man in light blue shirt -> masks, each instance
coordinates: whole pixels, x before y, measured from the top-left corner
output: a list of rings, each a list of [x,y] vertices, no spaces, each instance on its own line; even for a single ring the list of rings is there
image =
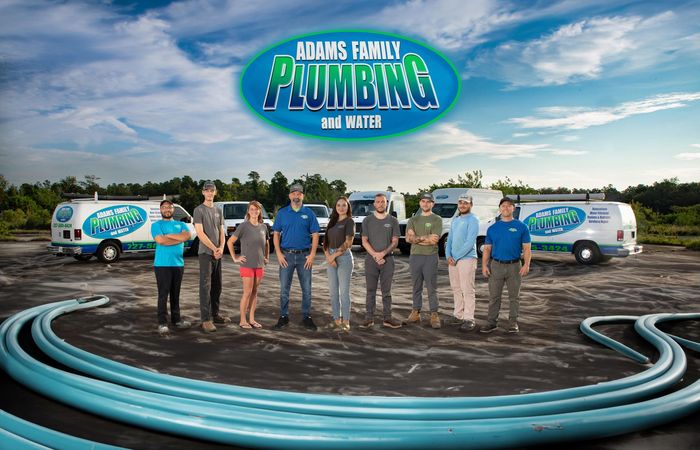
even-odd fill
[[[466,332],[475,330],[475,275],[477,264],[476,240],[479,229],[479,219],[471,211],[473,200],[471,196],[464,194],[458,198],[458,207],[459,215],[452,220],[449,234],[445,247],[445,254],[448,264],[448,270],[450,283],[453,293],[454,301],[453,324],[460,324],[459,331]]]
[[[183,256],[184,242],[190,239],[190,232],[185,223],[173,220],[174,207],[171,201],[166,199],[160,203],[160,209],[162,220],[153,223],[151,227],[151,233],[156,243],[156,247],[154,263],[154,268],[158,291],[157,315],[159,324],[158,331],[160,335],[166,335],[170,332],[167,323],[167,308],[168,296],[170,299],[170,309],[171,321],[177,329],[185,329],[191,326],[189,322],[181,319],[180,313],[179,300],[180,289],[184,271],[184,261]]]

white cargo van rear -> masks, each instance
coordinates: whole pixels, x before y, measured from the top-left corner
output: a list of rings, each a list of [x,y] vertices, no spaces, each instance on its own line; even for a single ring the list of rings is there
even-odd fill
[[[352,244],[358,245],[361,244],[362,223],[365,217],[374,213],[374,200],[376,195],[380,193],[386,195],[388,204],[387,209],[388,213],[396,218],[400,221],[405,220],[406,216],[405,200],[403,195],[399,193],[388,191],[364,191],[360,192],[353,192],[348,199],[351,206],[353,218],[355,223],[355,236]]]
[[[549,201],[547,202],[522,202],[516,205],[515,217],[523,222],[528,228],[531,235],[533,252],[550,252],[573,253],[577,261],[582,264],[594,264],[615,257],[624,257],[642,252],[642,246],[637,245],[637,227],[635,215],[630,205],[618,202],[598,201]]]
[[[89,198],[81,198],[58,204],[53,214],[51,226],[51,244],[47,247],[48,251],[58,256],[72,256],[76,259],[86,261],[94,255],[103,263],[112,263],[117,261],[123,252],[154,252],[156,244],[151,234],[151,224],[161,219],[160,208],[160,200],[130,200],[130,197],[104,197],[100,200],[97,196]],[[185,244],[186,251],[196,245],[196,235],[190,214],[176,203],[173,219],[187,223],[192,236]]]

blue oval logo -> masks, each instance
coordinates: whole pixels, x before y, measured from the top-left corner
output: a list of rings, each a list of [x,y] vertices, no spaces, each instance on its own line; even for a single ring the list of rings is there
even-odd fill
[[[557,206],[543,209],[535,212],[522,221],[528,228],[531,235],[540,236],[550,236],[565,233],[573,230],[583,224],[587,214],[580,208],[565,206]]]
[[[73,211],[72,207],[68,206],[63,206],[56,211],[56,220],[60,222],[64,223],[68,221],[72,218],[73,212]]]
[[[452,63],[439,53],[422,43],[398,35],[369,31],[330,31],[295,37],[277,44],[258,54],[246,67],[241,77],[241,89],[243,97],[254,112],[268,122],[293,132],[314,137],[339,140],[357,140],[383,138],[417,130],[437,120],[453,107],[459,96],[461,89],[461,80]]]
[[[146,211],[142,208],[130,205],[116,205],[102,209],[90,215],[84,222],[82,227],[84,233],[91,237],[99,239],[115,238],[135,231],[141,227],[146,223],[147,215]]]
[[[436,198],[438,200],[447,199],[449,196],[445,194],[440,194],[442,195],[437,195]]]

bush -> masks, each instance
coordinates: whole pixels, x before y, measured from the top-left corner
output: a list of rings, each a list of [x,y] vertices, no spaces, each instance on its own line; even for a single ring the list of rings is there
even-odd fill
[[[674,236],[654,235],[642,235],[640,234],[638,238],[638,242],[642,244],[670,245],[684,245],[678,238]]]
[[[694,239],[685,242],[685,246],[687,249],[700,251],[700,239]]]
[[[8,227],[8,229],[14,229],[21,228],[25,226],[27,222],[27,216],[23,210],[19,209],[14,209],[12,210],[5,210],[0,213],[0,221]]]

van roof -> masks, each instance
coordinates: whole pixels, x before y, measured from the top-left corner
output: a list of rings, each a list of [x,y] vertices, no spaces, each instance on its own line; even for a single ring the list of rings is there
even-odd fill
[[[387,196],[387,198],[396,197],[403,197],[403,195],[399,193],[389,191],[381,190],[376,190],[372,191],[360,191],[351,193],[348,200],[353,200],[374,199],[377,193],[381,193]]]

